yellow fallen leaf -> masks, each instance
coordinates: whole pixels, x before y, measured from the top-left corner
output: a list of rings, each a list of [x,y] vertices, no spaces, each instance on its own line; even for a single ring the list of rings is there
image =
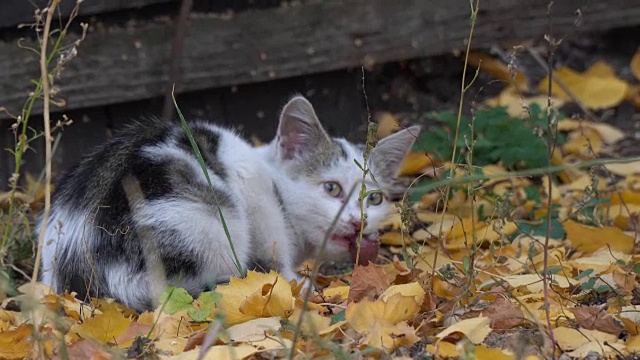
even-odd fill
[[[640,49],[638,49],[632,58],[631,62],[630,63],[630,68],[635,77],[640,80]]]
[[[345,319],[344,321],[340,321],[320,331],[318,335],[324,336],[325,335],[330,334],[347,325],[348,323]]]
[[[215,290],[222,295],[219,305],[224,312],[229,325],[235,325],[255,318],[276,316],[283,317],[287,317],[292,313],[294,299],[292,293],[291,286],[285,278],[273,271],[267,274],[249,271],[245,278],[231,278],[229,285],[220,285]]]
[[[324,331],[331,326],[331,319],[332,318],[320,315],[317,311],[305,311],[303,321],[300,328],[301,332],[304,336],[314,336]],[[301,307],[296,307],[293,313],[289,319],[290,323],[297,324],[300,318],[303,313]]]
[[[595,330],[580,329],[580,331],[572,328],[563,327],[554,328],[554,336],[558,344],[562,350],[567,351],[574,350],[592,341],[599,342],[600,344],[604,344],[604,342],[617,342],[617,336]]]
[[[502,106],[506,107],[506,110],[509,115],[515,118],[525,119],[530,116],[528,109],[535,104],[541,108],[546,109],[548,105],[548,99],[547,95],[541,95],[526,97],[522,96],[522,91],[517,89],[514,85],[509,85],[496,97],[486,100],[485,104],[492,107]],[[563,106],[566,101],[552,96],[552,106],[557,107]]]
[[[280,319],[279,317],[270,317],[268,318],[261,318],[250,320],[246,322],[232,326],[227,329],[227,334],[232,341],[236,342],[247,342],[260,340],[265,338],[265,332],[273,334],[281,328]]]
[[[159,339],[153,342],[155,348],[166,353],[174,355],[181,354],[184,350],[187,343],[187,338],[173,337]]]
[[[480,345],[475,347],[475,354],[477,359],[505,360],[511,360],[515,359],[515,356],[511,354],[505,353],[502,349],[498,348],[489,348],[483,345]]]
[[[613,194],[611,200],[611,204],[614,205],[623,203],[627,205],[633,204],[634,205],[640,205],[640,192],[636,191],[628,190],[624,190]]]
[[[460,295],[458,286],[446,281],[442,279],[438,276],[433,278],[433,289],[434,293],[439,297],[449,300],[456,298]]]
[[[581,131],[577,131],[570,134],[566,143],[564,144],[563,149],[566,153],[576,155],[584,159],[590,159],[599,154],[603,146],[603,142],[598,132],[590,128],[585,128]]]
[[[510,285],[515,288],[522,286],[524,286],[532,293],[541,293],[543,289],[543,283],[540,275],[536,274],[524,274],[522,275],[512,275],[501,277],[502,280],[506,281]],[[552,277],[552,284],[561,288],[566,288],[570,286],[578,283],[576,280],[559,275],[555,274]]]
[[[396,119],[391,113],[387,112],[380,112],[375,114],[375,117],[378,124],[377,133],[378,139],[381,139],[399,130],[400,130],[400,125]]]
[[[635,353],[640,352],[640,335],[636,335],[632,336],[627,340],[626,347],[627,350]]]
[[[417,303],[414,296],[404,296],[399,292],[385,300],[380,298],[374,301],[365,298],[359,303],[351,302],[346,309],[345,318],[354,330],[363,336],[363,342],[371,346],[389,349],[394,349],[402,345],[412,346],[418,339],[413,328],[407,325],[406,321],[414,318],[420,309],[420,304]]]
[[[631,254],[634,247],[634,238],[626,234],[618,228],[612,227],[604,227],[600,228],[585,225],[569,220],[563,223],[563,227],[567,235],[567,239],[571,242],[572,246],[578,250],[583,252],[590,253],[604,247],[609,247],[613,250]]]
[[[392,285],[388,287],[381,296],[383,300],[388,301],[392,296],[396,294],[400,294],[404,297],[409,297],[413,296],[417,304],[422,304],[426,294],[424,290],[420,284],[416,282],[412,282],[412,283],[396,285]]]
[[[20,359],[29,357],[33,342],[32,335],[32,326],[24,324],[13,330],[7,331],[0,333],[0,358],[5,359]]]
[[[589,269],[594,269],[595,274],[599,274],[609,269],[610,266],[614,264],[619,260],[626,262],[631,260],[631,256],[620,252],[612,251],[605,248],[601,248],[589,256],[585,256],[575,259],[570,262],[574,267],[581,271]],[[585,278],[584,281],[589,280]]]
[[[285,338],[265,337],[263,335],[263,338],[259,340],[249,342],[249,344],[256,347],[262,351],[269,350],[275,350],[290,349],[292,344],[291,340]]]
[[[565,353],[570,357],[584,359],[594,355],[591,353],[595,353],[601,356],[606,356],[607,358],[611,355],[616,355],[621,353],[625,350],[625,345],[617,342],[613,343],[609,343],[604,347],[602,343],[595,341],[591,341],[581,346],[577,349],[573,351]]]
[[[583,74],[579,73],[566,67],[556,70],[555,74],[577,98],[580,101],[589,108],[594,109],[610,108],[619,104],[624,100],[628,90],[628,84],[617,77],[609,65],[601,61],[595,64]],[[564,91],[556,81],[553,81],[552,88],[552,95],[561,99],[568,100],[572,100],[571,96]],[[539,83],[538,90],[543,93],[546,93],[548,88],[548,76]]]
[[[349,285],[343,285],[345,286],[340,286],[325,288],[323,291],[323,296],[328,297],[334,297],[332,296],[340,295],[344,301],[345,300],[348,299],[350,287]]]
[[[157,323],[154,328],[154,332],[159,339],[171,339],[175,338],[186,337],[194,331],[188,323],[185,323],[184,319],[189,317],[187,310],[179,311],[172,315],[160,311],[160,307],[154,311],[154,318],[157,319]]]
[[[230,360],[245,359],[258,352],[257,348],[253,346],[245,344],[241,344],[237,346],[223,345],[218,345],[212,346],[206,351],[205,356],[201,359],[208,360]],[[194,349],[180,354],[171,358],[174,360],[195,360],[200,359],[200,348],[198,347]]]
[[[477,345],[483,342],[486,337],[492,330],[490,326],[491,319],[487,317],[478,317],[476,318],[466,319],[458,322],[450,326],[435,336],[441,339],[453,333],[458,332],[463,334],[473,343]]]
[[[560,186],[559,189],[563,194],[566,191],[583,191],[589,186],[593,186],[593,175],[585,174],[577,179],[565,185]],[[597,190],[602,190],[606,189],[607,185],[604,181],[599,181],[597,184]]]
[[[101,343],[108,343],[113,342],[115,338],[128,328],[132,321],[131,319],[125,317],[118,311],[114,308],[104,310],[103,313],[89,319],[86,319],[82,324],[73,326],[71,331],[76,333],[83,338],[88,338],[93,339]]]
[[[380,235],[379,239],[382,244],[392,246],[398,246],[407,245],[411,244],[412,238],[409,236],[399,231],[389,231]]]
[[[634,162],[621,163],[617,163],[605,164],[606,169],[612,173],[618,175],[623,176],[627,176],[635,174],[640,174],[640,161],[632,161]]]
[[[482,52],[475,51],[468,54],[468,64],[472,67],[477,68],[482,72],[488,73],[498,80],[501,80],[512,86],[514,82],[522,92],[528,91],[528,84],[525,74],[515,69],[509,69],[508,65],[496,58]]]
[[[589,123],[587,126],[597,131],[602,139],[606,144],[613,144],[625,138],[626,134],[621,130],[610,125],[606,123]]]
[[[438,358],[456,358],[460,355],[456,346],[457,345],[444,341],[438,341],[436,345],[430,344],[426,345],[426,351],[429,353],[438,355]]]
[[[431,160],[425,153],[421,152],[414,152],[412,151],[407,154],[402,163],[399,172],[399,176],[407,176],[420,174],[424,168],[433,164]]]

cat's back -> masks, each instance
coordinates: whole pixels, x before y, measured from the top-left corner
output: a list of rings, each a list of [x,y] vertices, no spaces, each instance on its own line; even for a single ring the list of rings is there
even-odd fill
[[[137,165],[136,157],[144,147],[160,144],[168,138],[173,131],[175,125],[167,121],[155,119],[133,122],[117,132],[114,137],[103,144],[97,146],[88,153],[83,155],[81,160],[64,173],[56,182],[55,190],[53,194],[53,205],[60,205],[64,203],[78,207],[87,207],[102,200],[106,194],[108,189],[113,187],[118,182]]]

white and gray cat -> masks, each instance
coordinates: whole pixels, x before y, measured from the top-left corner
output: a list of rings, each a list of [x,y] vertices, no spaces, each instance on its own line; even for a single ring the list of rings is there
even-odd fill
[[[52,208],[43,246],[43,282],[58,292],[73,290],[81,297],[86,295],[112,297],[130,307],[140,310],[152,308],[160,293],[170,284],[185,288],[194,295],[238,275],[231,250],[218,213],[219,204],[242,269],[277,270],[289,279],[300,279],[296,269],[305,259],[318,256],[321,244],[334,219],[345,204],[324,251],[324,259],[337,260],[355,256],[356,242],[362,224],[357,195],[363,175],[354,160],[362,164],[364,146],[328,136],[319,121],[311,104],[302,96],[290,100],[282,110],[277,135],[267,146],[253,147],[232,131],[204,122],[192,122],[190,127],[201,152],[214,188],[212,192],[181,124],[159,121],[133,124],[90,154],[61,178],[53,196]],[[401,161],[412,146],[420,129],[415,125],[383,139],[370,154],[369,165],[373,174],[366,179],[367,190],[379,189],[365,199],[366,222],[363,233],[360,262],[365,264],[377,256],[379,224],[392,212],[391,202],[406,190],[396,178]],[[350,198],[347,193],[355,186],[359,186]]]

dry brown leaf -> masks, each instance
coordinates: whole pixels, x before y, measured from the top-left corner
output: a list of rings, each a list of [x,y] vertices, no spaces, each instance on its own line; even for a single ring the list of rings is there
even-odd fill
[[[618,335],[624,330],[624,326],[620,320],[616,319],[614,315],[598,307],[592,306],[584,306],[582,307],[578,307],[570,308],[567,310],[574,314],[576,320],[580,326],[586,329],[592,330],[594,329],[611,334]]]
[[[365,298],[374,298],[380,295],[387,289],[394,279],[394,275],[386,273],[384,267],[373,264],[370,264],[366,266],[359,265],[355,267],[352,277],[351,287],[349,291],[349,295],[348,302],[359,301]]]
[[[101,348],[99,344],[94,341],[89,340],[85,339],[82,339],[70,345],[67,349],[67,353],[68,359],[76,359],[99,360],[107,360],[112,358],[112,355]],[[54,359],[60,359],[63,358],[59,356]]]
[[[520,307],[508,299],[502,296],[498,296],[488,307],[481,312],[482,316],[490,318],[491,322],[491,328],[495,330],[505,330],[513,328],[521,324],[525,320],[524,315]]]
[[[126,330],[116,337],[115,341],[119,348],[129,348],[137,336],[146,336],[151,329],[151,325],[142,324],[139,322],[132,322]]]

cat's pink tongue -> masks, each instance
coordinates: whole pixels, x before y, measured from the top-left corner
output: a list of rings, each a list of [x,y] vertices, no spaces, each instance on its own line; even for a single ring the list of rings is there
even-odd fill
[[[379,241],[373,241],[363,238],[361,244],[360,251],[359,264],[364,265],[368,265],[369,261],[373,262],[376,258],[378,253],[379,247]],[[349,243],[349,251],[353,262],[355,263],[357,255],[357,243],[358,242],[354,241]]]

